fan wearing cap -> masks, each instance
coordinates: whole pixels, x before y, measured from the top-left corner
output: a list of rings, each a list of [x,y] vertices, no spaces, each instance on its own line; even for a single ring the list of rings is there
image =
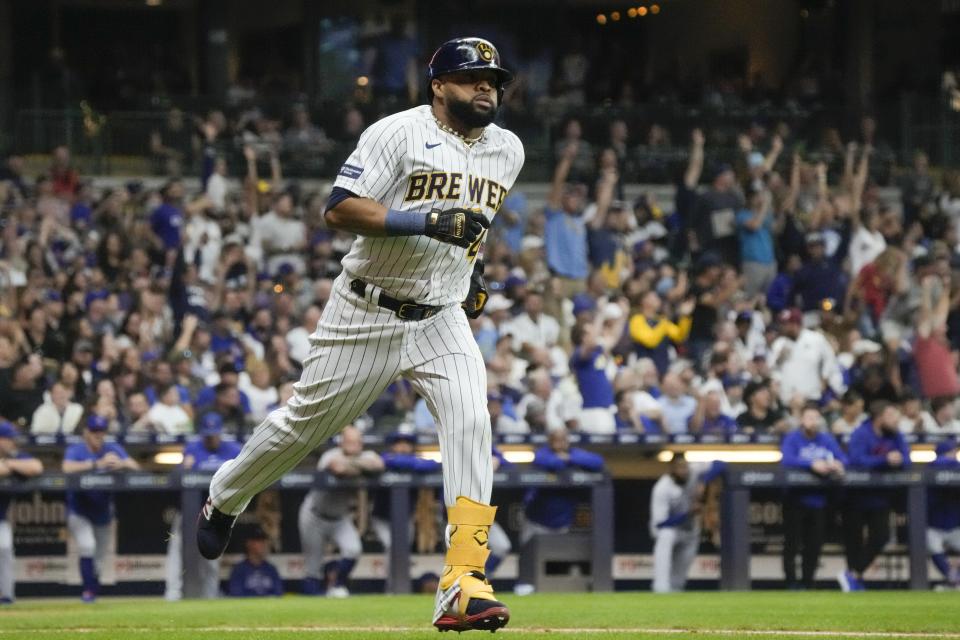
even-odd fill
[[[43,472],[43,464],[28,453],[18,450],[16,440],[18,433],[15,427],[8,421],[0,421],[0,477],[26,478],[37,476]],[[12,494],[0,492],[0,605],[10,603],[15,599],[14,589],[15,563],[12,526],[6,516]]]
[[[276,567],[268,561],[269,543],[269,538],[263,529],[258,525],[251,525],[244,540],[246,558],[234,566],[230,574],[228,584],[228,595],[232,597],[252,597],[279,596],[283,595],[283,582]]]
[[[838,575],[838,581],[844,591],[864,590],[863,576],[886,545],[890,537],[890,517],[892,509],[889,491],[866,489],[848,490],[843,514],[843,525],[847,570]],[[875,400],[870,405],[870,417],[853,432],[848,443],[848,455],[851,469],[869,470],[878,473],[903,470],[911,466],[910,449],[898,427],[900,420],[900,412],[897,406],[886,400]]]
[[[326,596],[340,598],[349,596],[347,585],[349,575],[362,551],[360,535],[354,523],[354,512],[357,508],[359,493],[356,488],[328,488],[324,489],[311,489],[300,506],[298,521],[305,566],[304,593],[314,595],[321,593],[324,574],[324,558],[326,547],[332,543],[339,549],[340,559],[336,567],[336,582],[326,587]],[[362,433],[354,425],[348,425],[341,433],[339,445],[325,452],[318,461],[317,470],[325,472],[337,478],[354,478],[378,474],[386,468],[380,456],[372,451],[363,449]]]
[[[183,450],[183,461],[181,465],[183,470],[212,472],[217,470],[223,463],[236,457],[242,448],[236,441],[223,439],[223,421],[219,415],[211,412],[204,415],[198,420],[197,437],[189,440]],[[172,601],[180,600],[182,596],[182,556],[183,542],[180,535],[182,528],[182,514],[177,512],[170,527],[167,550],[165,599]],[[200,558],[201,597],[205,598],[216,598],[219,594],[220,570],[220,558],[209,560]]]
[[[780,400],[785,405],[790,405],[796,396],[806,400],[819,401],[827,389],[832,388],[837,394],[844,391],[842,378],[833,347],[821,332],[803,328],[803,319],[800,310],[794,308],[782,311],[778,317],[781,335],[772,344],[769,360],[772,368],[780,383]]]
[[[931,560],[944,577],[948,585],[955,588],[960,588],[960,567],[951,564],[947,556],[947,552],[960,553],[960,489],[953,487],[928,489],[928,523],[927,540],[928,550],[931,555]],[[936,459],[930,463],[930,469],[960,471],[960,461],[958,461],[958,450],[960,444],[953,437],[936,445]]]
[[[827,495],[822,491],[811,491],[788,491],[783,505],[785,538],[783,559],[785,576],[788,588],[797,587],[796,557],[802,546],[802,585],[806,588],[812,588],[823,542],[826,517]],[[849,461],[833,436],[824,429],[824,420],[816,403],[809,403],[802,409],[799,428],[787,434],[781,444],[782,459],[780,464],[785,468],[806,470],[822,478],[841,478]]]
[[[66,492],[67,518],[68,529],[78,549],[83,602],[94,602],[99,590],[98,576],[102,570],[112,529],[111,524],[114,519],[114,508],[112,495],[108,492],[92,490],[75,490]],[[104,442],[109,422],[101,416],[90,415],[84,429],[82,442],[70,445],[65,452],[62,467],[64,473],[116,472],[139,469],[138,465],[117,442]]]

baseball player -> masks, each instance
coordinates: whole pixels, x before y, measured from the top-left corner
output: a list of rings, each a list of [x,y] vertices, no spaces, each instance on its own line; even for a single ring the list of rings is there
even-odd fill
[[[655,541],[654,548],[654,577],[652,587],[654,592],[663,593],[683,590],[689,571],[698,551],[701,531],[698,517],[705,486],[723,472],[724,466],[722,462],[689,464],[682,454],[675,454],[670,463],[669,472],[663,475],[655,484],[651,495],[650,510],[650,532]]]
[[[928,549],[934,564],[944,577],[949,587],[960,588],[960,568],[951,565],[947,557],[947,551],[960,552],[960,492],[955,488],[930,489],[928,496],[928,524],[927,537]],[[957,457],[959,443],[952,438],[936,445],[936,459],[929,464],[932,469],[960,471],[960,462]]]
[[[796,587],[796,557],[802,545],[802,584],[804,588],[812,589],[823,543],[826,517],[827,494],[822,490],[788,491],[783,504],[784,543],[783,560],[785,577],[788,588]],[[781,444],[782,459],[781,464],[786,468],[806,470],[822,478],[838,478],[843,476],[848,460],[831,433],[824,429],[824,420],[817,403],[808,403],[801,412],[799,428],[787,434]]]
[[[339,550],[341,558],[336,567],[336,584],[325,590],[328,597],[343,598],[350,595],[346,586],[349,575],[362,551],[360,535],[353,521],[353,513],[357,507],[358,490],[354,488],[338,489],[314,489],[309,492],[300,507],[298,520],[305,565],[304,594],[315,595],[322,593],[324,570],[324,552],[328,543],[334,542]],[[339,478],[353,478],[364,475],[378,474],[384,470],[384,465],[379,455],[372,451],[364,451],[361,432],[351,424],[342,430],[340,445],[325,452],[320,458],[317,468]]]
[[[576,501],[569,490],[549,489],[531,489],[524,498],[525,508],[525,520],[521,530],[521,543],[525,544],[535,535],[543,533],[566,533],[574,521]],[[548,471],[555,472],[567,469],[580,469],[588,471],[601,471],[604,465],[603,459],[600,455],[578,448],[571,448],[567,429],[562,428],[551,430],[548,434],[548,444],[538,449],[532,463],[534,467]]]
[[[102,570],[114,515],[112,494],[103,490],[66,491],[67,521],[68,529],[78,548],[80,572],[82,583],[82,600],[89,603],[95,601],[100,587],[98,577]],[[107,419],[94,414],[89,417],[83,433],[83,441],[69,446],[65,452],[62,468],[63,473],[112,472],[139,469],[138,465],[117,442],[105,442],[105,435],[109,425]]]
[[[889,541],[891,531],[890,518],[892,508],[890,501],[889,490],[864,490],[848,491],[843,517],[844,542],[847,566],[847,570],[839,573],[837,578],[843,592],[865,590],[864,574]],[[848,445],[849,467],[877,472],[902,470],[911,467],[910,449],[899,429],[900,412],[896,405],[884,400],[875,400],[870,407],[870,419],[866,420],[851,435]]]
[[[198,432],[199,438],[190,440],[184,447],[182,469],[194,471],[215,471],[226,461],[234,458],[239,454],[241,447],[239,443],[222,439],[223,419],[216,413],[208,413],[200,418]],[[178,511],[173,519],[167,550],[165,599],[173,601],[180,600],[182,596],[182,540],[180,536],[182,529],[182,514]],[[210,560],[203,559],[200,564],[201,590],[201,597],[210,599],[218,597],[220,578],[220,558]]]
[[[488,553],[486,539],[496,511],[489,503],[492,487],[490,418],[486,408],[486,370],[464,312],[478,316],[486,300],[479,254],[487,229],[522,167],[525,154],[517,136],[493,124],[505,83],[511,79],[491,42],[477,38],[459,38],[443,44],[434,54],[428,66],[430,104],[403,111],[376,122],[362,134],[357,147],[338,172],[325,215],[329,227],[358,234],[311,340],[312,347],[290,402],[267,417],[234,460],[223,465],[214,478],[198,529],[198,545],[204,557],[218,557],[227,545],[232,524],[254,496],[296,465],[303,457],[358,416],[397,378],[405,378],[427,403],[437,422],[443,461],[444,493],[448,509],[447,554],[433,619],[440,630],[498,629],[509,621],[509,609],[496,599],[483,571]]]
[[[16,443],[17,431],[13,424],[7,421],[0,421],[0,477],[26,478],[36,476],[43,472],[42,463],[32,456],[17,449]],[[8,493],[0,492],[0,604],[10,604],[15,600],[14,590],[15,560],[12,527],[6,516],[12,496]]]

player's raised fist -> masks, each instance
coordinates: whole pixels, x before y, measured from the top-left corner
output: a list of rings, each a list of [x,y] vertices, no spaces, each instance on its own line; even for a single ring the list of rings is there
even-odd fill
[[[463,208],[454,208],[443,211],[434,208],[427,216],[424,234],[441,241],[467,248],[489,227],[489,222],[483,214]]]

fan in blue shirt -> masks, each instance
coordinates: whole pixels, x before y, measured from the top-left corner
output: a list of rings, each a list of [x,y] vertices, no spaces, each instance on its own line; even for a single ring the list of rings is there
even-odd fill
[[[826,494],[823,490],[787,491],[783,506],[784,535],[785,535],[783,562],[785,576],[788,587],[796,587],[796,557],[799,550],[802,556],[802,585],[810,590],[813,586],[824,538]],[[799,428],[787,434],[781,443],[782,467],[806,470],[822,478],[837,478],[843,475],[848,460],[833,436],[824,430],[824,422],[819,409],[815,403],[810,403],[802,410]]]
[[[928,549],[933,563],[942,574],[950,586],[956,587],[960,586],[960,567],[952,566],[947,557],[947,551],[960,552],[960,489],[953,487],[931,489],[928,492],[928,530],[927,535]],[[936,448],[936,459],[930,463],[930,469],[949,471],[960,473],[960,462],[957,457],[960,444],[952,438],[938,444]]]
[[[267,560],[269,544],[267,534],[258,526],[254,526],[245,540],[246,558],[233,567],[229,579],[229,586],[228,595],[235,597],[248,597],[281,596],[283,592],[283,584],[277,568]]]
[[[77,545],[82,583],[82,599],[85,603],[94,601],[99,590],[98,576],[102,570],[114,516],[112,493],[95,490],[81,490],[66,492],[67,520],[68,528]],[[69,446],[65,453],[62,467],[63,473],[106,473],[139,469],[138,465],[118,443],[104,441],[109,421],[105,418],[94,414],[89,417],[83,433],[83,441]]]
[[[848,499],[844,514],[844,537],[847,565],[847,570],[837,577],[843,590],[864,590],[862,576],[883,549],[890,537],[890,501],[889,490],[866,490],[848,491]],[[898,471],[910,467],[910,449],[899,430],[900,412],[896,405],[884,400],[875,400],[870,407],[871,417],[852,433],[848,446],[849,467],[877,472]],[[864,539],[864,527],[868,531]]]

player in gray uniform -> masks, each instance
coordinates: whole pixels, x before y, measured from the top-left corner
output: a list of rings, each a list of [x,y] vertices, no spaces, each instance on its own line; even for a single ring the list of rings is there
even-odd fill
[[[478,317],[486,300],[479,253],[491,221],[522,168],[524,153],[517,136],[493,124],[504,86],[513,76],[500,66],[499,54],[490,42],[477,38],[461,38],[444,43],[435,53],[428,68],[430,103],[383,118],[366,129],[335,181],[325,215],[329,227],[358,234],[318,325],[301,377],[288,404],[272,412],[246,442],[240,455],[216,472],[198,527],[198,547],[204,557],[218,557],[226,547],[233,524],[255,495],[296,465],[303,457],[356,418],[397,378],[405,378],[425,399],[438,425],[448,517],[446,558],[432,621],[439,630],[499,629],[509,621],[509,609],[495,598],[483,570],[489,551],[485,543],[497,509],[489,504],[492,490],[491,430],[486,401],[486,369],[466,316]]]
[[[358,490],[354,488],[336,489],[313,489],[308,493],[300,507],[298,521],[305,566],[304,594],[317,595],[323,591],[324,563],[324,553],[328,544],[334,542],[340,553],[335,584],[327,586],[326,593],[328,597],[342,598],[350,595],[346,585],[349,575],[362,551],[360,535],[353,521],[353,514],[357,506]],[[325,452],[320,458],[317,468],[340,478],[352,478],[369,474],[378,474],[384,470],[383,461],[377,453],[363,450],[362,436],[359,430],[351,424],[342,431],[340,445]]]
[[[722,472],[725,466],[721,462],[691,464],[680,454],[675,454],[670,464],[670,470],[657,481],[652,491],[650,507],[650,534],[655,539],[654,552],[654,570],[653,591],[660,593],[683,590],[689,571],[699,548],[701,530],[698,516],[701,509],[705,485]]]

